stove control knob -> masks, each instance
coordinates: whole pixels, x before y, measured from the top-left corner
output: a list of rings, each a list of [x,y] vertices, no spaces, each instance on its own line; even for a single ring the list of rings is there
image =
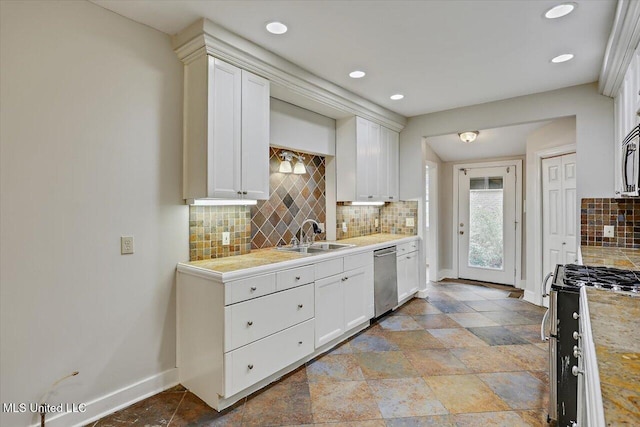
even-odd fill
[[[584,371],[579,369],[578,366],[573,365],[571,370],[572,374],[577,377],[579,374],[583,374],[584,372]]]
[[[581,336],[577,331],[574,331],[572,335],[574,340],[578,340]]]
[[[578,423],[576,422],[572,422],[571,427],[578,427]]]
[[[579,347],[576,345],[574,346],[573,347],[573,354],[576,359],[577,357],[581,355],[581,351]]]
[[[577,312],[573,312],[572,317],[574,317],[572,318],[576,320],[580,317],[578,313]]]

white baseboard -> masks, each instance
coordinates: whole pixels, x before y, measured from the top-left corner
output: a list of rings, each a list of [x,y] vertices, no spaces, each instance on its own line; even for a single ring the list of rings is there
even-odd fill
[[[137,402],[174,386],[178,384],[178,368],[172,368],[172,369],[162,372],[88,402],[87,401],[86,412],[69,412],[51,416],[46,419],[46,423],[47,427],[57,427],[82,426],[95,421],[114,412],[129,406]],[[31,427],[37,427],[41,424],[35,424]]]
[[[453,272],[453,270],[449,269],[442,269],[438,271],[438,281],[449,278],[455,278]]]
[[[416,293],[415,297],[417,298],[421,298],[423,299],[427,297],[428,296],[428,292],[425,288],[424,290],[420,290]]]
[[[526,301],[536,305],[540,305],[539,295],[538,295],[534,292],[529,290],[525,290],[524,292],[523,299]]]

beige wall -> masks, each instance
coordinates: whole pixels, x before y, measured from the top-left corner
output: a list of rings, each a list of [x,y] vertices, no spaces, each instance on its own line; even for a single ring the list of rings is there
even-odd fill
[[[182,131],[182,65],[172,50],[168,36],[84,1],[37,1],[1,2],[0,6],[1,80],[0,186],[1,386],[2,402],[37,402],[55,380],[77,369],[81,374],[60,386],[50,402],[90,402],[151,377],[159,380],[170,378],[175,366],[175,263],[188,259],[188,208],[181,199]],[[0,414],[0,425],[13,426],[33,424],[38,420],[31,414]],[[135,255],[120,256],[120,235],[135,235]],[[70,418],[52,425],[71,425],[83,418]],[[107,410],[100,402],[90,406],[89,412]]]

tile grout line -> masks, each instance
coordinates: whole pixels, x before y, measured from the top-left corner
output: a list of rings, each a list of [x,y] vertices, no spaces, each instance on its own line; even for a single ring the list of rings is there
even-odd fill
[[[181,399],[173,413],[167,424],[167,427],[169,427],[181,405],[185,397],[188,392],[188,390],[186,390],[183,394],[182,398]]]

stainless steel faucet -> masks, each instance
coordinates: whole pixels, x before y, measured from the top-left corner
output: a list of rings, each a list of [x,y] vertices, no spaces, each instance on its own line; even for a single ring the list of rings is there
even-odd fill
[[[318,222],[312,219],[306,219],[302,224],[297,234],[298,236],[298,240],[300,245],[302,245],[306,242],[303,239],[304,236],[303,231],[304,226],[308,223],[311,223],[313,226],[313,230],[314,234],[311,235],[311,237],[307,243],[309,244],[313,243],[313,241],[315,234],[319,234],[323,232],[323,231],[320,227]]]

